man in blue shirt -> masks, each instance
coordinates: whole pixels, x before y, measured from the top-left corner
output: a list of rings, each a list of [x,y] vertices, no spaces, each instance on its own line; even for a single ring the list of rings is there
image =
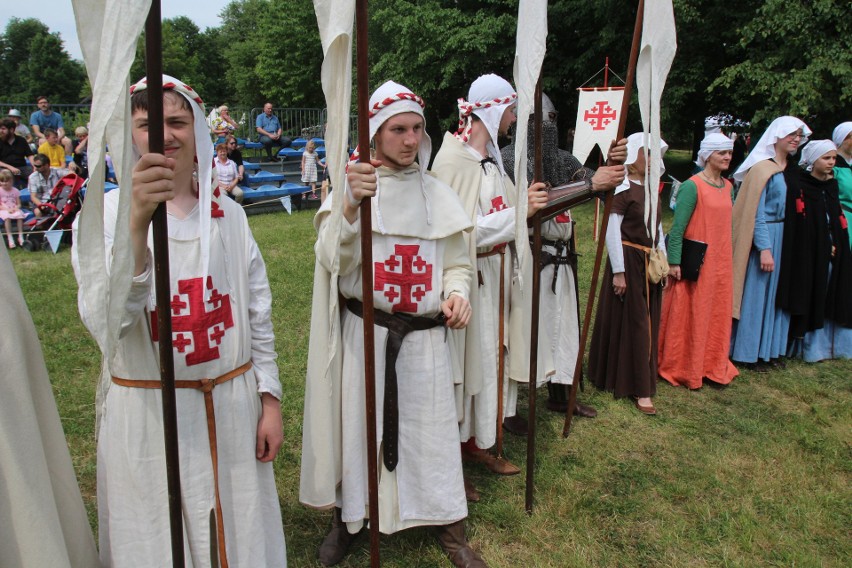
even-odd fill
[[[38,146],[46,142],[45,135],[45,129],[50,128],[56,130],[60,141],[64,148],[66,155],[71,155],[71,140],[65,135],[64,122],[60,114],[52,111],[47,97],[40,95],[37,99],[38,111],[33,112],[30,118],[30,125],[36,138],[36,145]]]
[[[275,145],[280,148],[286,147],[290,145],[292,139],[282,136],[283,131],[279,120],[277,116],[272,113],[273,107],[272,102],[266,102],[263,109],[263,113],[259,115],[256,120],[256,130],[259,135],[259,140],[264,146],[269,161],[279,161],[278,157],[272,155],[272,149]]]

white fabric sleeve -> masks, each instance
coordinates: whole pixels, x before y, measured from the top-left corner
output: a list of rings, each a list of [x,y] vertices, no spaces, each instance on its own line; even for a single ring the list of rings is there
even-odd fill
[[[339,275],[344,276],[350,274],[360,266],[361,255],[360,246],[360,219],[356,218],[355,222],[350,224],[345,218],[341,221],[339,241],[330,232],[328,220],[330,215],[326,215],[319,227],[317,241],[314,248],[317,260],[326,271],[331,272],[335,258],[339,258]]]
[[[264,261],[257,245],[248,228],[246,228],[249,241],[249,318],[251,337],[251,359],[257,382],[258,393],[269,393],[281,401],[282,392],[276,360],[277,356],[275,351],[273,326],[271,317],[272,309],[272,299]]]
[[[621,226],[624,216],[616,213],[611,213],[609,218],[606,236],[606,245],[609,258],[612,267],[613,275],[624,271],[624,261],[623,248],[621,236]]]
[[[663,231],[663,227],[661,221],[657,229],[659,237],[657,248],[667,257],[667,250],[665,242],[665,234]]]
[[[478,213],[476,223],[476,245],[478,248],[483,247],[492,247],[499,244],[514,241],[515,235],[515,207],[510,207],[484,216]]]
[[[456,233],[446,238],[444,251],[443,288],[444,299],[453,294],[457,294],[468,300],[473,274],[473,270],[467,246],[462,233]]]

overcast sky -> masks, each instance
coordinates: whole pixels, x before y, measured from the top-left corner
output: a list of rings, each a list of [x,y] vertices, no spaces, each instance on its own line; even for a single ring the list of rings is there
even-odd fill
[[[11,10],[0,10],[1,31],[5,29],[8,22],[13,16],[20,19],[35,18],[46,24],[51,32],[59,32],[64,42],[64,46],[72,58],[82,60],[82,55],[77,36],[71,0],[40,0],[36,2],[25,2],[9,0],[2,0],[8,7],[13,6]],[[161,0],[163,18],[171,18],[183,15],[194,21],[202,31],[208,27],[217,27],[222,24],[218,15],[231,0]]]

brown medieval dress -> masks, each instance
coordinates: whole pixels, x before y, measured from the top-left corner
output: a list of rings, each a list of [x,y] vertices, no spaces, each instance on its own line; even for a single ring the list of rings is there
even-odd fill
[[[627,245],[622,245],[627,288],[623,300],[614,294],[612,284],[613,272],[611,263],[608,259],[599,299],[589,357],[589,377],[597,388],[613,392],[615,398],[632,397],[653,397],[656,391],[657,365],[657,339],[661,312],[662,284],[650,284],[646,278],[646,251]],[[621,230],[622,243],[627,242],[646,247],[652,247],[652,240],[647,234],[643,219],[645,194],[642,184],[632,183],[628,189],[614,196],[612,213],[623,215]]]

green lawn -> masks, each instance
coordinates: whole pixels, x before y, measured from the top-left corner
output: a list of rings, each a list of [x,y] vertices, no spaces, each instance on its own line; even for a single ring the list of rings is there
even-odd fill
[[[852,565],[852,494],[850,490],[852,426],[852,362],[788,363],[786,369],[762,375],[744,371],[728,388],[691,391],[661,383],[655,401],[660,413],[655,417],[642,416],[630,404],[588,387],[580,398],[600,410],[599,418],[575,420],[570,438],[561,438],[562,417],[544,410],[544,390],[539,397],[535,514],[524,513],[524,475],[500,479],[475,466],[469,470],[484,499],[470,508],[469,536],[492,567],[545,566],[790,566],[839,567]],[[285,445],[275,463],[291,567],[316,566],[315,551],[328,526],[328,514],[307,509],[297,503],[304,377],[306,366],[313,257],[312,213],[258,215],[249,219],[268,266],[274,300],[274,320],[284,394]],[[100,356],[76,312],[76,289],[67,248],[57,254],[10,251],[43,345],[56,398],[92,524],[95,520],[94,390]],[[381,539],[384,566],[449,566],[427,530],[414,530]],[[580,284],[584,303],[594,255],[591,237],[591,204],[573,211],[579,222]],[[525,441],[507,434],[506,453],[517,465],[525,464]],[[361,539],[343,566],[368,566],[367,539]],[[677,155],[681,170],[686,158]]]

